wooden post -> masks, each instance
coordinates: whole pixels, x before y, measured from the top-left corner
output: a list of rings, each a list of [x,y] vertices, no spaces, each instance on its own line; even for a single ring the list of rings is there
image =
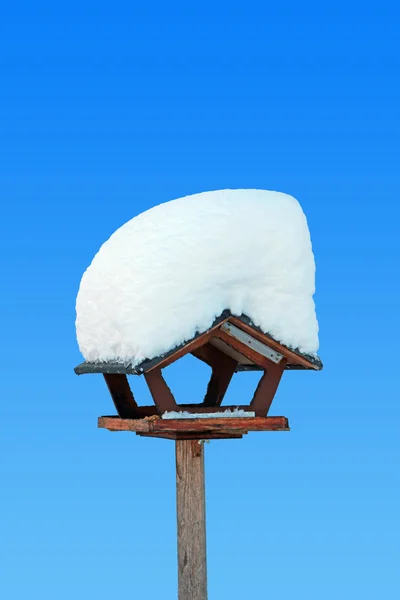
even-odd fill
[[[200,440],[176,440],[177,514],[178,546],[178,600],[207,600],[206,534],[205,513],[204,445]]]

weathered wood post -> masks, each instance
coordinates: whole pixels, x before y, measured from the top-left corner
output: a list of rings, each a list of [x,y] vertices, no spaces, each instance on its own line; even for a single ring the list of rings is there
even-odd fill
[[[177,507],[178,559],[178,600],[207,600],[206,531],[205,500],[204,451],[204,443],[199,440],[176,440],[176,473]]]

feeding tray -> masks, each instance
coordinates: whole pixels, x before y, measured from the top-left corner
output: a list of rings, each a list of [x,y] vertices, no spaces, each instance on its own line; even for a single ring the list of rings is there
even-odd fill
[[[163,419],[159,417],[139,419],[122,419],[118,417],[99,417],[98,424],[100,428],[105,428],[111,431],[132,431],[141,436],[152,437],[159,437],[172,440],[189,439],[197,440],[204,439],[222,439],[239,438],[251,431],[289,431],[288,419],[284,417],[245,417],[239,418],[231,417],[225,418],[222,412],[220,418],[167,419]]]
[[[289,430],[288,420],[284,417],[269,417],[268,413],[284,370],[320,370],[323,364],[317,357],[307,355],[287,347],[256,327],[246,315],[236,316],[225,310],[206,331],[196,334],[192,339],[164,354],[134,366],[117,363],[84,362],[75,368],[76,374],[101,373],[104,377],[119,416],[99,417],[99,426],[113,431],[132,431],[142,436],[172,439],[198,439],[239,438],[249,431]],[[211,367],[212,374],[202,403],[178,405],[162,374],[162,370],[187,354],[191,354]],[[252,399],[247,405],[220,406],[235,371],[261,371],[262,375]],[[135,400],[126,375],[144,375],[154,401],[154,406],[139,406]],[[180,418],[169,418],[177,413]]]

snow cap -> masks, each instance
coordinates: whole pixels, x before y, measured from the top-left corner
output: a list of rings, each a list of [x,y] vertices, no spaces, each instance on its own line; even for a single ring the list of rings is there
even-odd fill
[[[306,218],[297,200],[291,196],[279,192],[240,189],[200,193],[161,204],[137,216],[118,229],[103,245],[82,277],[76,303],[76,331],[80,349],[86,361],[111,361],[135,365],[169,351],[210,327],[214,320],[226,309],[238,316],[245,314],[257,326],[283,344],[304,353],[315,355],[318,348],[318,329],[313,298],[315,287],[315,265]]]

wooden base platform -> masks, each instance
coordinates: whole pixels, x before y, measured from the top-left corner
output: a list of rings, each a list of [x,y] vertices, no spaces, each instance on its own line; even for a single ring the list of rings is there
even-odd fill
[[[289,431],[288,418],[279,416],[273,417],[217,418],[185,419],[165,419],[155,416],[139,419],[131,419],[114,416],[104,416],[98,418],[98,427],[107,429],[111,431],[131,431],[141,436],[162,438],[175,440],[229,439],[239,438],[251,431]]]

